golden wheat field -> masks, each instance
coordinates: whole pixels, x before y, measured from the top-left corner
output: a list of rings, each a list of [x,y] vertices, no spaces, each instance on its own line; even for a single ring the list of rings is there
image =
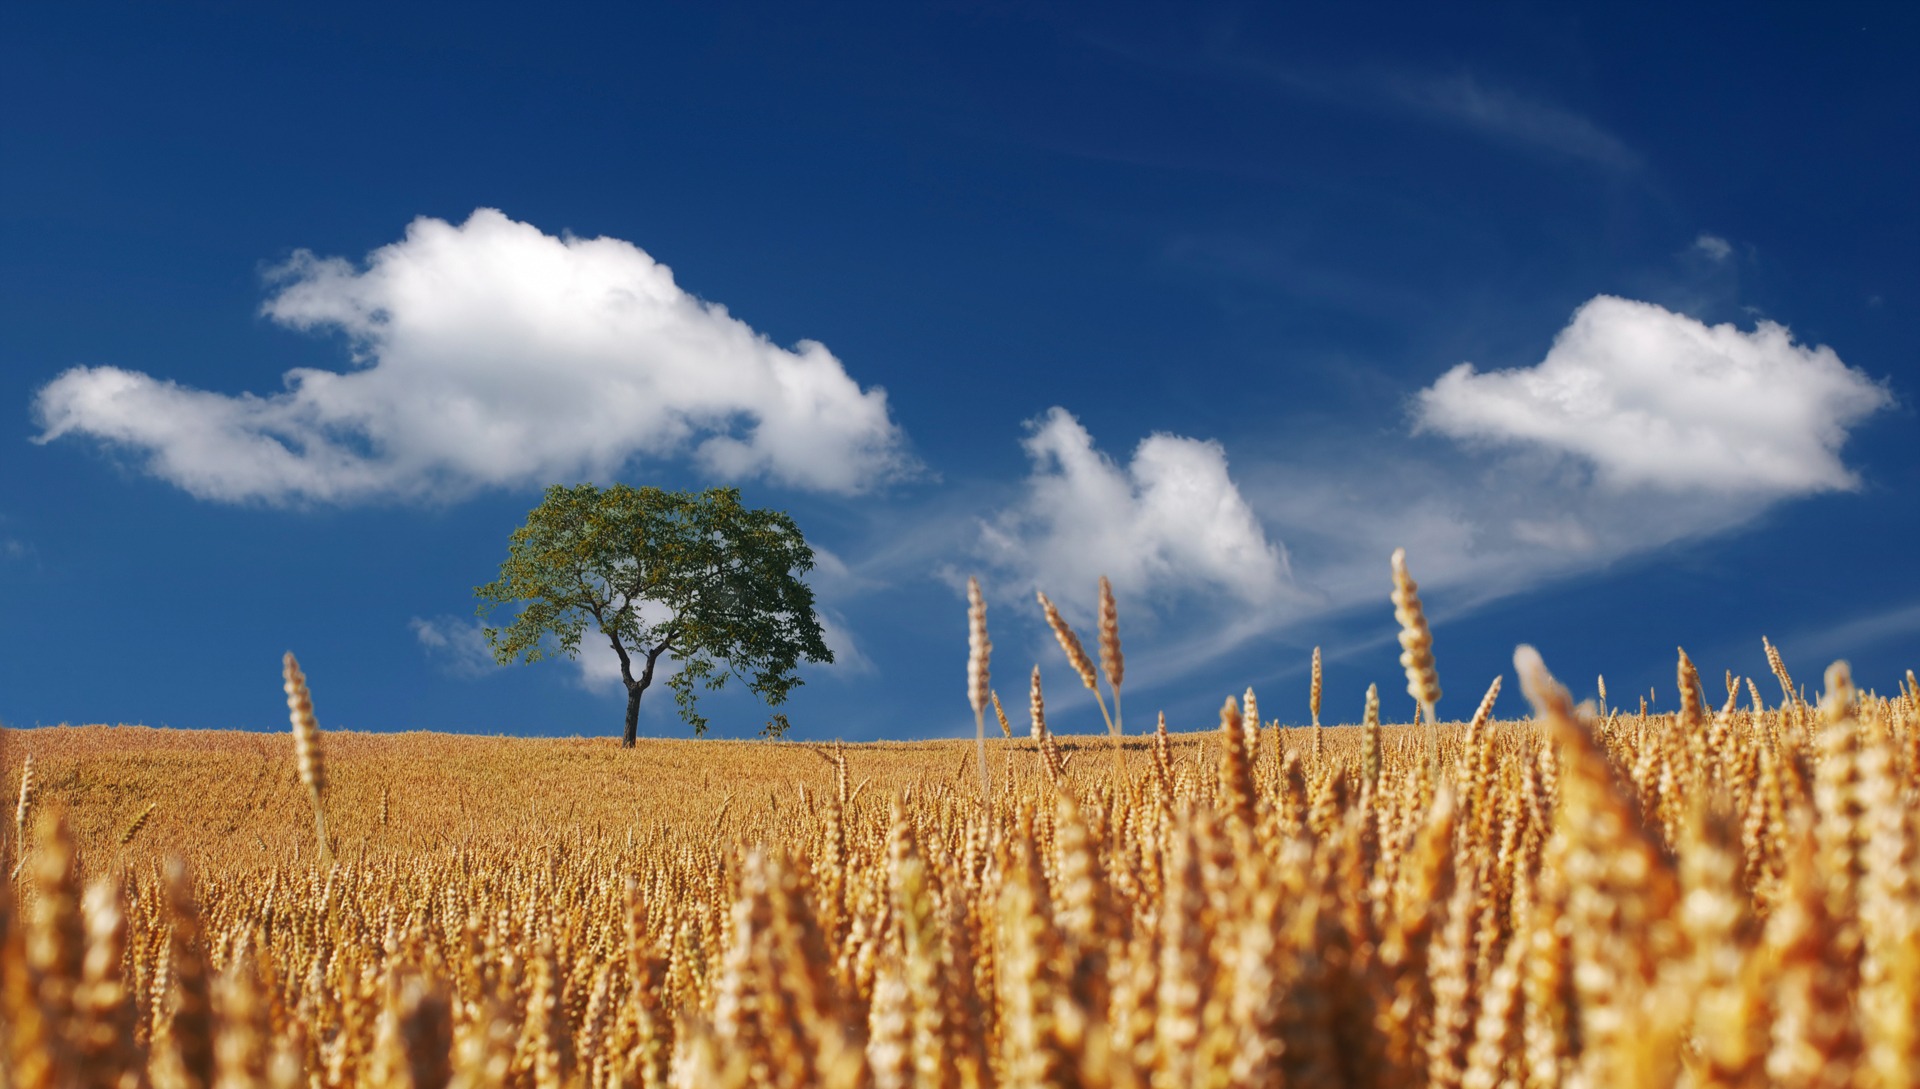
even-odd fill
[[[1803,701],[1780,663],[1777,705],[1731,674],[1717,715],[1684,655],[1677,670],[1685,710],[1663,716],[1579,708],[1524,647],[1515,664],[1536,716],[1430,727],[1361,726],[1289,729],[1262,722],[1252,693],[1223,705],[1216,729],[1064,739],[1025,719],[988,743],[985,792],[973,741],[851,745],[518,739],[323,733],[289,656],[292,736],[96,727],[7,732],[0,774],[20,792],[0,906],[4,1078],[7,1087],[896,1086],[1906,1086],[1920,1080],[1920,900],[1913,811],[1920,782],[1920,693],[1862,694],[1836,666],[1820,699]]]

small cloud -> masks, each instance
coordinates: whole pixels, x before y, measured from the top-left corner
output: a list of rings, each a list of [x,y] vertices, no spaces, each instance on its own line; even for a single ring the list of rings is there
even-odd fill
[[[343,333],[352,347],[352,365],[341,371],[299,368],[286,372],[280,393],[226,395],[111,366],[70,368],[38,391],[34,403],[42,444],[73,434],[134,454],[147,472],[203,499],[226,502],[353,502],[383,499],[454,498],[482,488],[539,486],[555,480],[608,477],[635,460],[687,459],[724,479],[767,479],[802,490],[856,494],[916,470],[881,388],[862,388],[825,346],[810,340],[782,349],[719,305],[691,295],[648,253],[622,239],[557,237],[484,208],[458,225],[432,218],[415,219],[403,239],[372,252],[363,266],[301,251],[271,276],[278,290],[262,307],[267,318],[292,330]]]
[[[1718,263],[1726,261],[1732,253],[1733,247],[1725,238],[1702,232],[1693,242],[1691,250],[1701,254],[1713,262]]]
[[[450,673],[463,677],[478,677],[500,668],[484,635],[485,625],[478,621],[448,616],[439,616],[431,619],[413,618],[408,623],[424,651]]]
[[[1121,595],[1142,599],[1198,590],[1229,596],[1250,605],[1273,602],[1285,592],[1290,578],[1285,551],[1271,542],[1228,474],[1226,454],[1218,443],[1159,433],[1142,441],[1124,468],[1094,447],[1091,436],[1071,413],[1057,406],[1030,424],[1024,446],[1033,463],[1021,502],[981,524],[980,547],[986,558],[1022,587],[1042,589],[1067,601],[1090,600],[1095,577],[1104,572]]]
[[[1418,428],[1464,440],[1527,446],[1572,455],[1591,465],[1601,485],[1616,491],[1640,488],[1669,492],[1774,498],[1859,487],[1858,477],[1842,463],[1838,453],[1852,427],[1892,402],[1884,386],[1845,364],[1830,347],[1796,345],[1788,328],[1763,320],[1749,333],[1728,324],[1712,326],[1648,303],[1601,295],[1580,307],[1539,365],[1480,374],[1469,362],[1455,367],[1416,397]]]

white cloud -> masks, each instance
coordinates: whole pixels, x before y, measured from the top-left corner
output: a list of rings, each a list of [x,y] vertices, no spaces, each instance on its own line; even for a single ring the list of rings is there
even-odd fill
[[[1725,261],[1732,254],[1732,246],[1726,239],[1707,233],[1702,233],[1695,239],[1692,248],[1716,263]]]
[[[35,403],[44,441],[83,434],[137,455],[149,472],[201,498],[224,501],[351,501],[386,497],[455,496],[480,488],[612,475],[631,459],[690,456],[704,469],[727,478],[764,478],[801,489],[854,494],[914,469],[881,388],[861,388],[823,345],[806,340],[784,350],[717,305],[688,294],[649,254],[621,239],[556,237],[485,208],[460,225],[423,217],[410,224],[404,239],[374,251],[362,266],[301,251],[272,277],[279,288],[262,309],[270,319],[295,330],[345,333],[355,364],[343,372],[298,368],[285,373],[285,390],[267,395],[212,393],[111,366],[72,368],[40,390]]]
[[[1090,434],[1067,410],[1056,407],[1030,424],[1024,446],[1033,463],[1021,502],[982,524],[981,545],[986,557],[1025,589],[1037,587],[1064,601],[1088,601],[1098,575],[1108,574],[1118,595],[1138,599],[1209,590],[1252,606],[1275,601],[1285,590],[1289,577],[1285,551],[1271,542],[1229,476],[1224,450],[1216,443],[1161,433],[1142,440],[1125,469],[1094,448]]]
[[[479,621],[448,616],[440,616],[430,619],[415,617],[409,620],[409,626],[428,656],[442,663],[449,672],[461,677],[475,677],[499,668],[484,635],[484,625]]]
[[[1591,465],[1602,487],[1769,498],[1856,488],[1859,482],[1838,456],[1850,428],[1892,401],[1885,387],[1843,363],[1831,348],[1796,345],[1786,327],[1764,320],[1750,333],[1728,324],[1712,326],[1648,303],[1600,295],[1580,307],[1539,365],[1478,374],[1471,363],[1458,365],[1417,396],[1418,425],[1456,439],[1516,444],[1572,455]]]

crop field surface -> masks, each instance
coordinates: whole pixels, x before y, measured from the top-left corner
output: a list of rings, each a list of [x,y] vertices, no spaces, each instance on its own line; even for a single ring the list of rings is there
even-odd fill
[[[1535,656],[1516,659],[1533,718],[1420,726],[1277,727],[1230,699],[1206,731],[989,740],[983,785],[974,741],[862,744],[507,739],[423,734],[259,734],[94,726],[5,732],[0,774],[19,794],[0,898],[0,1056],[7,1086],[227,1087],[980,1086],[1906,1086],[1920,1078],[1920,894],[1914,813],[1920,798],[1920,693],[1862,694],[1837,666],[1819,696],[1769,704],[1735,677],[1717,714],[1683,658],[1684,711],[1661,715],[1575,706]]]

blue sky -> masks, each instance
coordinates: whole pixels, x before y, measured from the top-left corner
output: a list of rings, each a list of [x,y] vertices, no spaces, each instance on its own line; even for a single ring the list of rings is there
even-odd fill
[[[840,661],[811,671],[786,709],[801,739],[941,736],[966,733],[964,577],[988,587],[996,683],[1019,720],[1029,668],[1042,665],[1056,729],[1091,730],[1099,719],[1039,621],[1037,585],[1084,625],[1101,573],[1119,590],[1132,724],[1208,725],[1223,696],[1255,686],[1265,717],[1304,722],[1310,648],[1326,650],[1328,720],[1356,719],[1369,681],[1407,716],[1387,595],[1390,551],[1404,544],[1434,620],[1444,715],[1464,716],[1523,641],[1583,693],[1602,672],[1617,704],[1654,685],[1670,707],[1676,644],[1708,672],[1764,673],[1763,633],[1810,688],[1834,656],[1883,692],[1920,659],[1917,355],[1920,231],[1920,19],[1909,4],[1693,5],[1522,5],[717,5],[366,7],[12,5],[0,17],[0,613],[0,720],[280,729],[279,653],[300,654],[325,727],[610,735],[620,726],[611,652],[500,670],[480,653],[472,598],[545,484],[586,480],[694,488],[723,483],[792,513],[822,555],[812,579]],[[707,703],[717,734],[753,735],[767,713],[737,693]],[[662,687],[642,705],[643,735],[684,734]]]

